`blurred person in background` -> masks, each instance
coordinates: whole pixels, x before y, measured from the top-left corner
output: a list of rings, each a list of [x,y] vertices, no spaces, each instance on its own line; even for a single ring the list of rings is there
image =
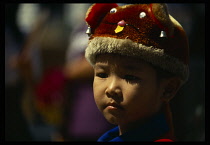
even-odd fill
[[[63,67],[65,63],[65,57],[66,51],[68,44],[68,39],[69,33],[68,29],[62,20],[62,4],[40,4],[40,9],[35,22],[31,30],[27,35],[18,61],[18,65],[21,76],[22,75],[25,85],[22,101],[22,106],[23,112],[27,120],[35,141],[46,141],[63,140],[59,135],[59,128],[62,123],[63,107],[63,102],[65,95],[65,84],[66,80],[63,71]]]

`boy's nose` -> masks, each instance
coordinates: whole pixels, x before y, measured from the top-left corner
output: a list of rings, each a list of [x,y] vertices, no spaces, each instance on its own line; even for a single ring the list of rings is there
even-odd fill
[[[122,97],[122,91],[120,85],[120,80],[119,80],[115,78],[114,78],[112,79],[111,79],[109,84],[105,91],[105,93],[107,96],[108,97]]]

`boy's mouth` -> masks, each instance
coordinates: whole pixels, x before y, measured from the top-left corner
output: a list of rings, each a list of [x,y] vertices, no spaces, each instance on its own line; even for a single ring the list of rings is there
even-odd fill
[[[113,110],[114,110],[118,109],[123,110],[123,107],[118,104],[115,102],[109,102],[108,104],[107,102],[106,108]]]

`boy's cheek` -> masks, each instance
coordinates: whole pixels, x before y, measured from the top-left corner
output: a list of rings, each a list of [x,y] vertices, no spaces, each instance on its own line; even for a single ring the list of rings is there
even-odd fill
[[[99,83],[99,81],[98,80],[94,78],[93,83],[93,90],[95,87],[96,89]]]
[[[93,88],[94,96],[98,96],[103,94],[103,88],[101,84],[101,83],[98,82],[100,81],[94,81],[93,84]]]

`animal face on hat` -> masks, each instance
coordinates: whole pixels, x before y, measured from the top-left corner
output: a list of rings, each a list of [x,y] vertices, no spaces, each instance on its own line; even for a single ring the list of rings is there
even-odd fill
[[[85,19],[88,25],[87,33],[88,33],[90,37],[88,46],[86,50],[86,58],[91,64],[95,64],[95,58],[97,54],[106,53],[116,53],[122,55],[132,56],[141,58],[148,62],[165,70],[181,76],[185,81],[188,75],[188,62],[189,56],[188,47],[188,43],[186,35],[182,27],[168,12],[166,4],[161,4],[157,3],[153,4],[132,4],[128,5],[120,6],[114,3],[103,4],[93,4],[87,11]]]
[[[87,15],[86,20],[95,36],[102,36],[106,37],[111,35],[111,37],[117,37],[121,39],[130,39],[137,43],[143,41],[147,45],[155,45],[157,40],[160,37],[166,37],[172,33],[171,22],[169,16],[165,10],[165,5],[150,4],[134,5],[128,5],[119,7],[115,4],[96,4],[92,6],[91,11]],[[162,12],[158,12],[168,18],[162,19],[158,19],[158,14],[157,17],[153,11],[157,11],[157,7],[162,7]],[[143,40],[143,38],[147,38],[150,37],[150,41],[147,39]],[[101,9],[97,9],[98,6]],[[150,35],[152,31],[153,35]]]

